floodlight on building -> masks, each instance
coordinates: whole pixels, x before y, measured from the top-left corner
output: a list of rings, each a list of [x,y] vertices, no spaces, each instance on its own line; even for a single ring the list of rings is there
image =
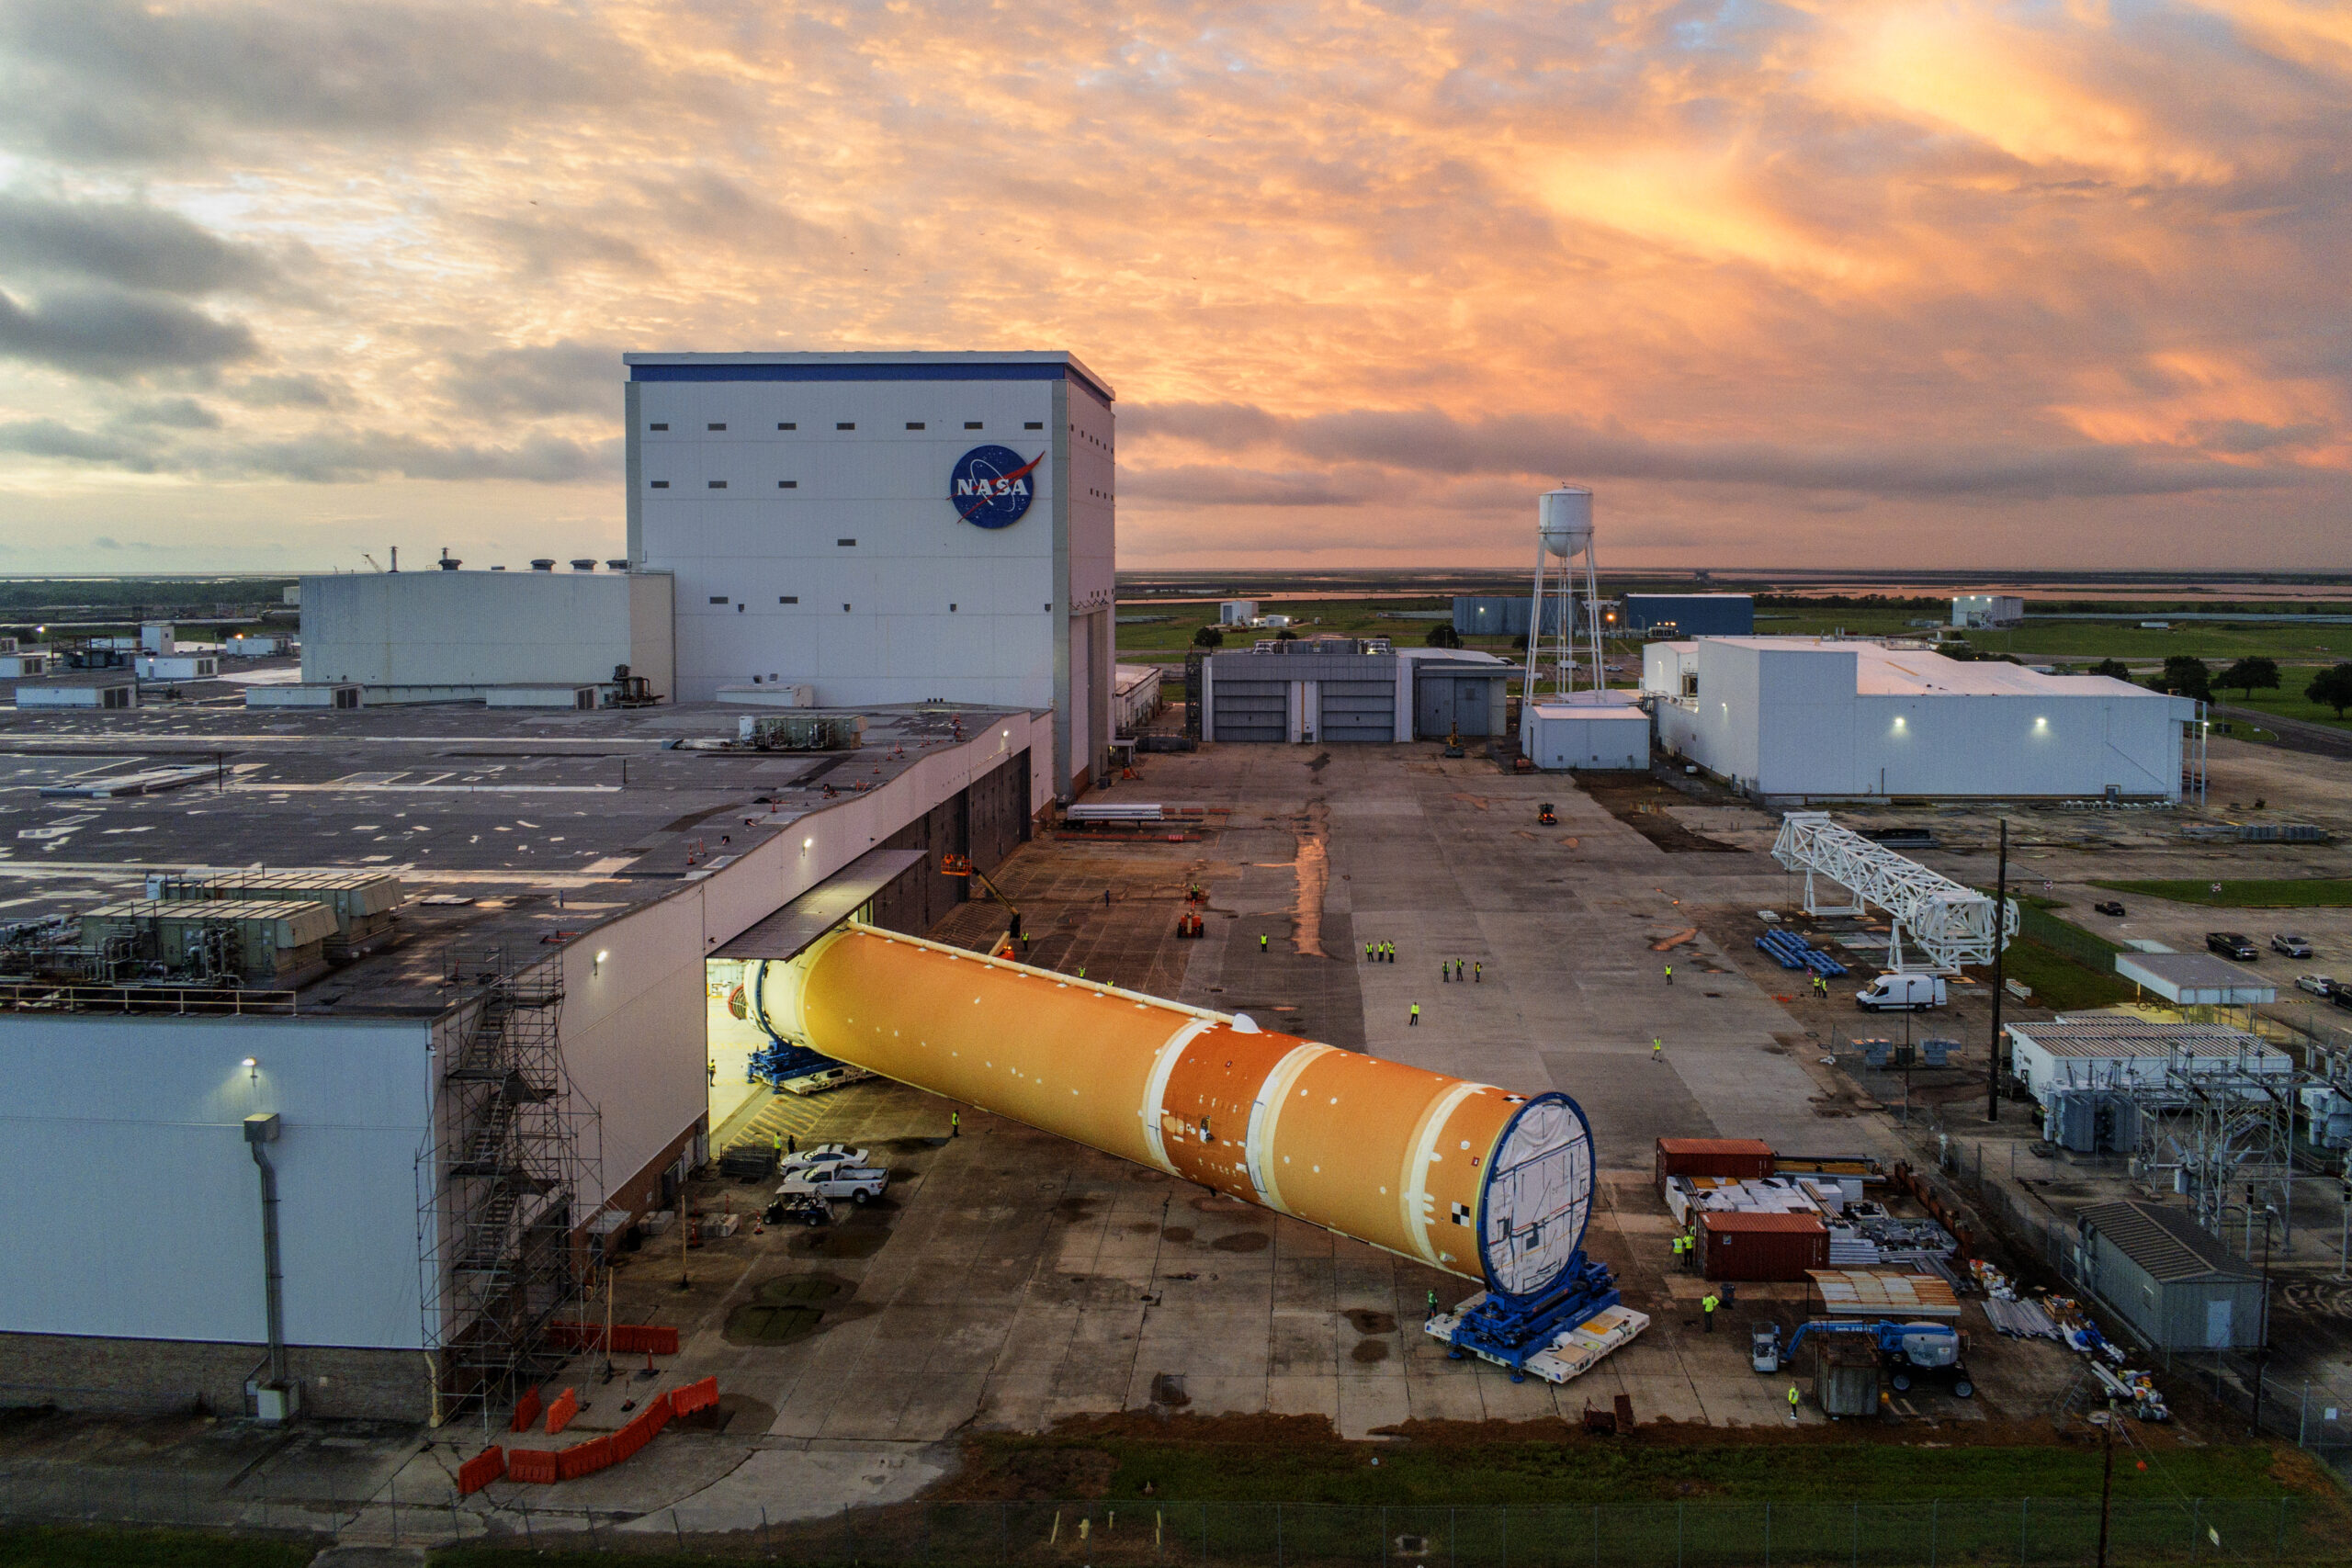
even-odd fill
[[[241,1065],[248,1071],[249,1078],[257,1079],[257,1058],[251,1056],[243,1058]]]

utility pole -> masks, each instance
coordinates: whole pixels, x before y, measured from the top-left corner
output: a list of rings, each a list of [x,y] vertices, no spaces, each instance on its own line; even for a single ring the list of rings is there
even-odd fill
[[[2114,1406],[2111,1401],[2107,1411],[2093,1414],[2089,1418],[2100,1425],[2104,1436],[2101,1504],[2096,1561],[2096,1568],[2107,1568],[2112,1487],[2114,1432],[2117,1417]]]
[[[2257,1343],[2255,1353],[2254,1386],[2250,1431],[2258,1437],[2265,1379],[2264,1367],[2267,1348],[2269,1298],[2271,1289],[2269,1269],[2272,1207],[2265,1203],[2261,1210],[2264,1224],[2263,1254],[2261,1275],[2263,1292],[2259,1309]],[[2250,1214],[2254,1211],[2256,1189],[2253,1183],[2247,1185],[2247,1202]]]
[[[1993,913],[1994,965],[1993,970],[1993,1004],[1990,1043],[1988,1048],[1987,1122],[1998,1122],[2001,1061],[2002,1006],[2004,991],[2004,962],[2006,944],[2006,921],[2007,822],[2005,818],[1999,823],[1999,843],[1996,904]]]

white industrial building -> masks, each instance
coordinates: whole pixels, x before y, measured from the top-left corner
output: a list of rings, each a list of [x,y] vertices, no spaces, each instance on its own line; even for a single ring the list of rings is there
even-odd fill
[[[2007,662],[1956,660],[1921,646],[1834,639],[1727,637],[1650,644],[1645,648],[1643,690],[1657,707],[1658,741],[1667,750],[1757,796],[1781,803],[1902,796],[2179,799],[2183,789],[2184,724],[2198,718],[2198,704],[2103,676],[2046,674]]]
[[[646,681],[652,696],[673,695],[673,579],[660,571],[597,571],[590,559],[569,571],[455,570],[311,575],[301,581],[301,671],[305,687],[362,687],[368,706],[405,700],[486,699],[497,688],[560,687],[568,691],[613,683],[620,671]],[[307,706],[286,689],[254,688],[256,703]]]
[[[1652,719],[1635,693],[1615,690],[1572,692],[1521,705],[1522,750],[1537,768],[1546,771],[1643,771],[1650,764]]]
[[[1114,423],[1112,389],[1069,353],[629,353],[626,396],[628,557],[637,566],[676,574],[676,695],[699,702],[752,682],[811,686],[820,707],[926,702],[1054,711],[1054,784],[1064,795],[1088,787],[1114,735]]]
[[[2024,617],[2024,600],[2018,596],[1996,594],[1955,595],[1951,602],[1951,626],[1962,628],[1995,628],[2018,625]]]

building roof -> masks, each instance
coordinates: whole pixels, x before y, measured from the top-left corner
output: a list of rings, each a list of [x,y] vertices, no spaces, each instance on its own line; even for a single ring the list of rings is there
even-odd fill
[[[2102,1235],[2127,1258],[2159,1282],[2172,1282],[2213,1279],[2256,1282],[2261,1275],[2231,1254],[2218,1238],[2201,1228],[2184,1212],[2132,1199],[2086,1207],[2075,1215],[2082,1231]]]
[[[1729,1233],[1818,1234],[1826,1229],[1819,1213],[1770,1211],[1702,1209],[1700,1213],[1700,1223],[1702,1229]]]
[[[2209,953],[2128,952],[2117,954],[2115,964],[2117,973],[2175,1002],[2202,1005],[2250,1005],[2275,1002],[2278,987],[2264,983],[2243,965]]]
[[[1115,400],[1109,384],[1068,351],[941,351],[838,352],[767,351],[695,352],[627,352],[621,356],[633,380],[793,380],[814,381],[890,380],[1058,379],[1067,376],[1083,382],[1107,403]]]
[[[2181,717],[2194,716],[2194,703],[2108,676],[2048,674],[2001,660],[1960,660],[1922,647],[1890,648],[1878,641],[1809,637],[1728,637],[1690,639],[1693,643],[1713,643],[1781,654],[1815,652],[1825,656],[1850,656],[1855,660],[1857,694],[1877,696],[1982,695],[2101,697],[2179,704]]]
[[[1734,1154],[1770,1157],[1774,1152],[1770,1144],[1758,1139],[1681,1137],[1661,1136],[1655,1141],[1659,1154]]]
[[[1579,691],[1543,699],[1529,705],[1536,716],[1547,718],[1595,718],[1634,717],[1646,722],[1649,715],[1640,707],[1641,694],[1631,690],[1605,689],[1599,691]]]
[[[236,873],[358,873],[396,877],[406,894],[395,937],[300,988],[304,1015],[436,1016],[448,1006],[447,954],[497,947],[545,956],[629,911],[665,898],[782,832],[809,832],[814,818],[959,744],[951,713],[919,706],[867,708],[862,748],[824,753],[734,750],[741,710],[711,704],[548,713],[462,706],[250,710],[190,702],[130,709],[0,709],[17,788],[0,807],[0,835],[42,852],[0,860],[0,896],[19,923],[142,899],[150,873],[231,882]],[[36,786],[69,779],[85,784],[184,763],[193,779],[182,788],[116,798],[41,797]],[[979,736],[1000,710],[962,708],[963,736]],[[197,904],[193,918],[220,919],[234,899]],[[284,919],[296,905],[271,900],[259,918]]]
[[[2051,1021],[2010,1024],[2009,1033],[2054,1057],[2101,1059],[2133,1057],[2168,1058],[2175,1050],[2188,1051],[2201,1059],[2233,1058],[2244,1054],[2259,1071],[2281,1073],[2291,1071],[2291,1057],[2243,1031],[2214,1024],[2156,1022],[2132,1017],[2115,1016],[2101,1018],[2061,1018]]]

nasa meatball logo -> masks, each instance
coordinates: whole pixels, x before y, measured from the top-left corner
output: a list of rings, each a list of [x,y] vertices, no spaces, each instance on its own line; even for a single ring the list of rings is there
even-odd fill
[[[952,473],[949,498],[961,520],[989,530],[1011,526],[1024,516],[1035,496],[1034,471],[1046,454],[1025,461],[1013,450],[1001,446],[987,445],[973,448],[957,460]]]

